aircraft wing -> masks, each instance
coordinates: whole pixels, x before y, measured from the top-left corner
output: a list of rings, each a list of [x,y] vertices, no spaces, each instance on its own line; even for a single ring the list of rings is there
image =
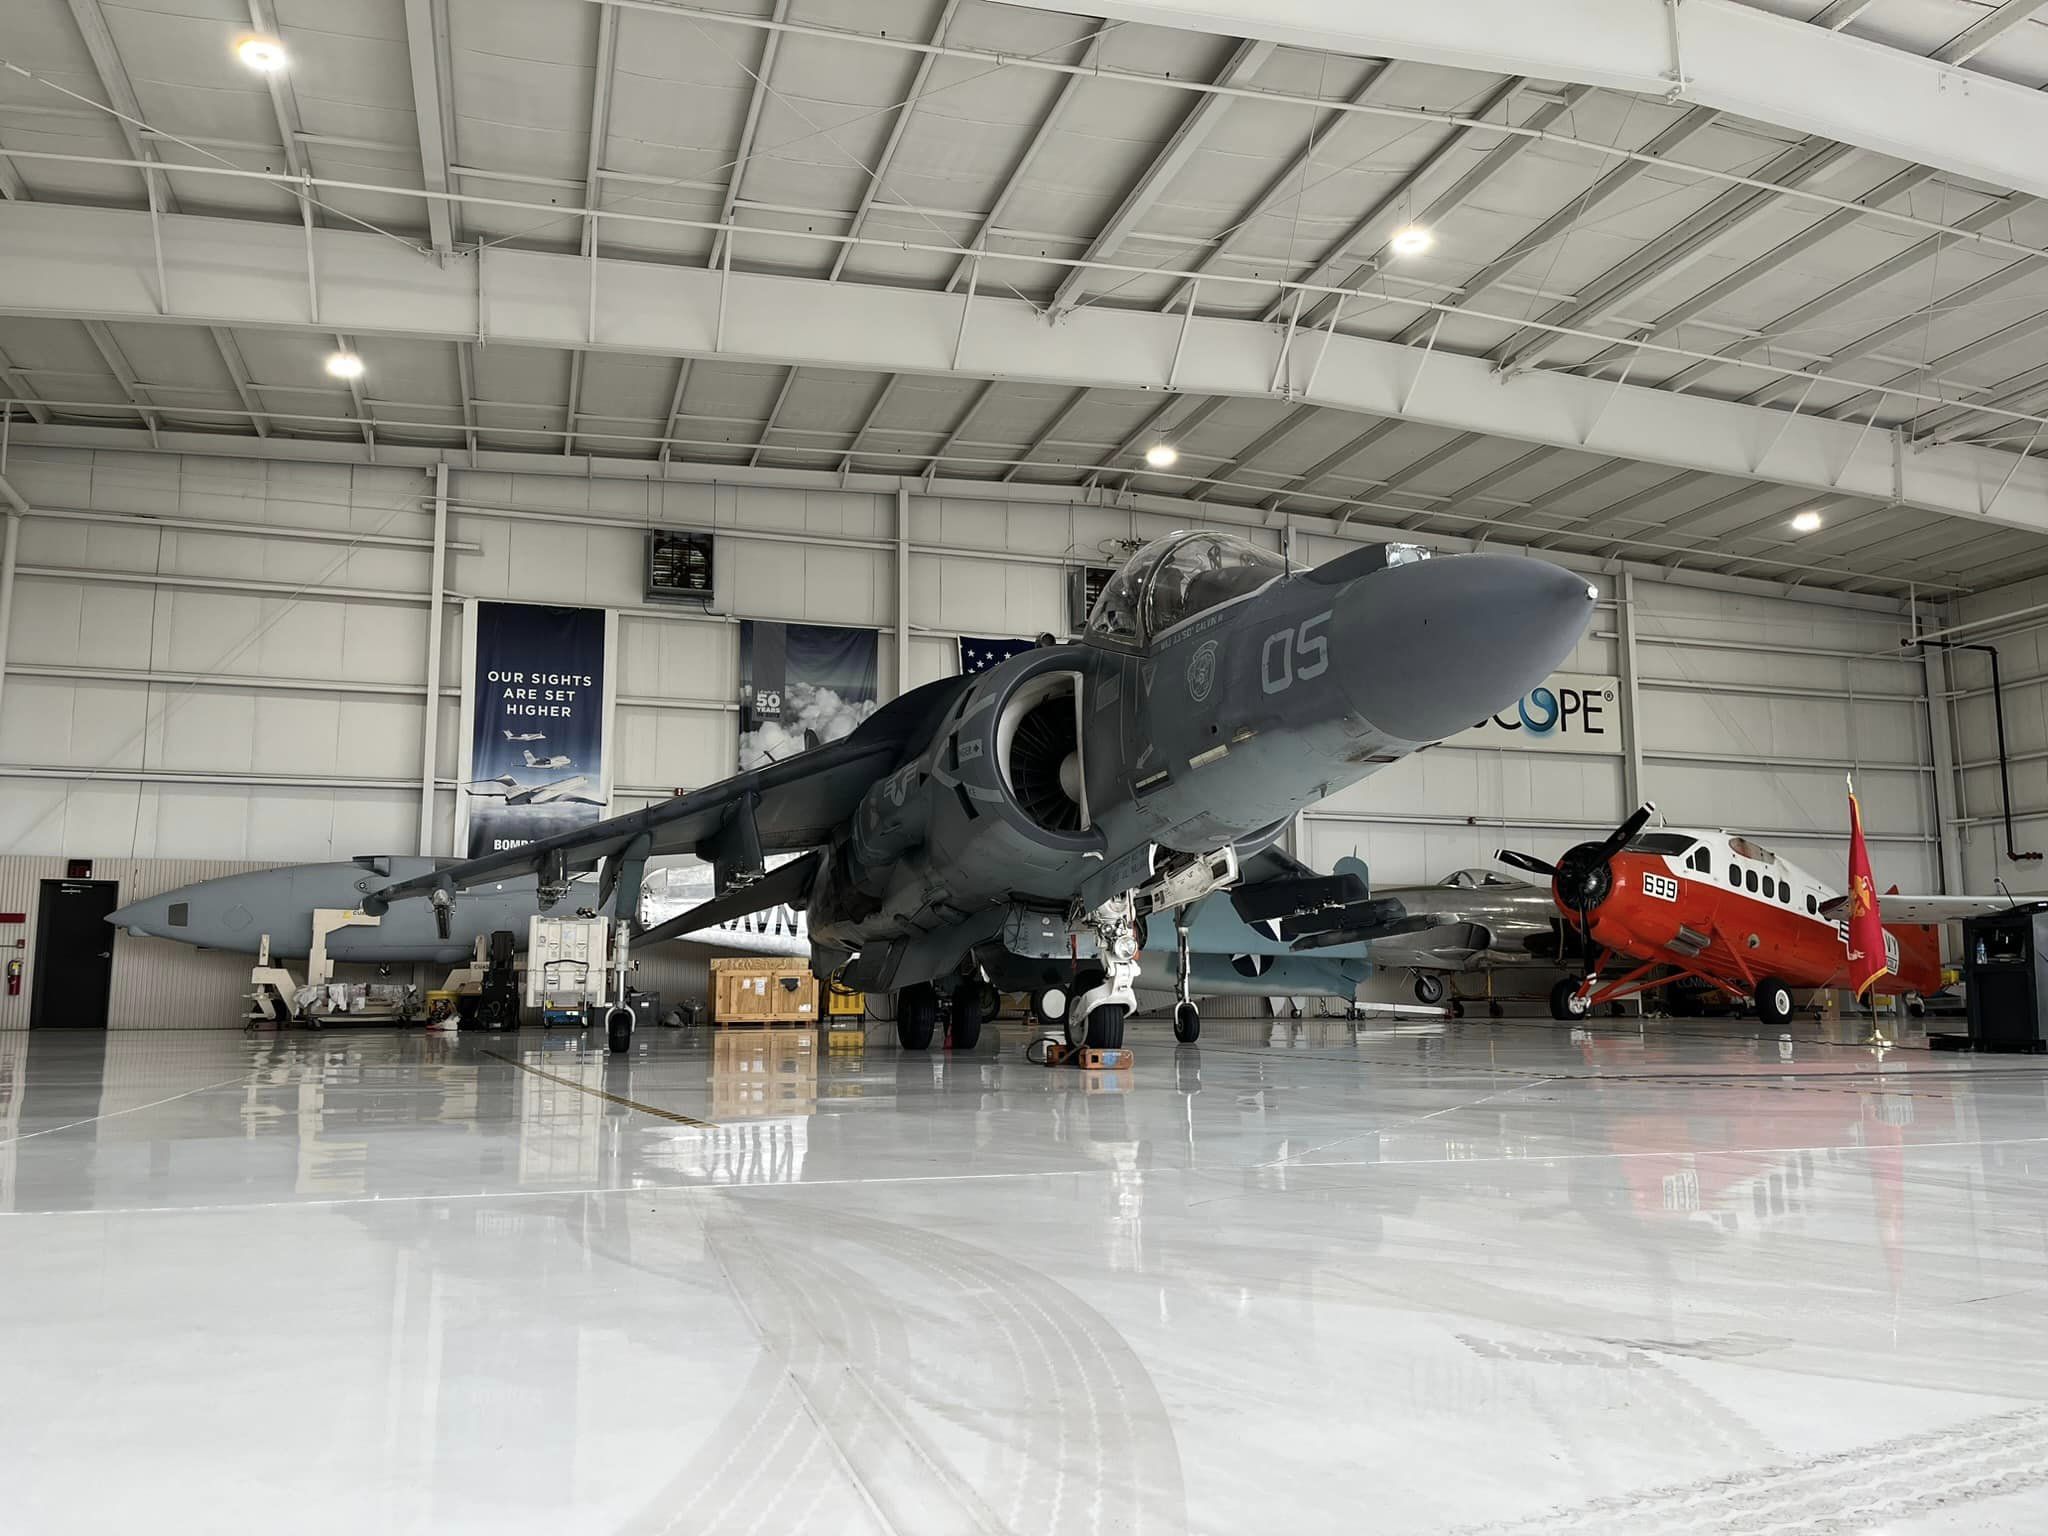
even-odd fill
[[[2004,896],[1947,896],[1888,893],[1879,896],[1880,916],[1883,921],[1917,924],[1937,924],[2011,909],[2030,904]],[[1831,919],[1846,919],[1849,914],[1849,896],[1843,895],[1822,904],[1821,914]]]
[[[848,737],[633,812],[480,857],[459,861],[366,894],[364,909],[378,914],[391,902],[529,873],[542,874],[557,863],[570,874],[624,854],[644,839],[647,856],[688,852],[713,861],[727,833],[740,834],[750,808],[761,851],[794,851],[822,846],[848,820],[870,786],[899,765],[905,750],[973,679],[957,676],[926,685],[890,703]]]

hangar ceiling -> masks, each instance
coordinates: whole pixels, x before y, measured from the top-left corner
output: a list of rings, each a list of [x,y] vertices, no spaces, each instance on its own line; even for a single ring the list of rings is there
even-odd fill
[[[10,441],[367,459],[521,455],[538,468],[697,463],[731,474],[885,475],[1192,498],[1246,515],[1326,517],[1859,590],[1982,588],[2048,569],[2048,211],[1992,127],[2038,144],[2048,52],[2041,0],[1686,1],[1670,90],[1626,90],[1655,60],[1583,68],[1554,39],[1603,8],[1592,0],[1529,0],[1506,11],[1537,25],[1472,29],[1489,0],[1402,9],[1324,0],[1129,0],[1036,9],[981,0],[13,0],[0,39],[0,370]],[[1767,29],[1808,74],[1756,69],[1740,116],[1716,103],[1710,26]],[[232,49],[250,31],[281,39],[290,68],[258,75]],[[335,351],[363,359],[360,379],[329,377]],[[1158,440],[1180,454],[1167,472],[1141,458]],[[1885,113],[1850,110],[1888,80]]]

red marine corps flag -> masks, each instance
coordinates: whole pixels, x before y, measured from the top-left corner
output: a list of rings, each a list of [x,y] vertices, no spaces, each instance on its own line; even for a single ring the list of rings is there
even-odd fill
[[[1889,970],[1884,932],[1852,776],[1849,780],[1850,831],[1847,956],[1849,963],[1849,980],[1857,997],[1862,1000],[1876,980]]]

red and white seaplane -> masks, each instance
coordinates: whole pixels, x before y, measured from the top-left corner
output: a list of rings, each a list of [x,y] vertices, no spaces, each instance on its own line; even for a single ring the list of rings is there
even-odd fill
[[[1780,1026],[1793,1015],[1794,992],[1843,986],[1916,1000],[1940,986],[1939,923],[2002,907],[2004,900],[1967,897],[1910,897],[1892,891],[1874,899],[1883,922],[1884,969],[1862,989],[1867,970],[1850,947],[1849,897],[1746,837],[1721,830],[1645,829],[1655,811],[1647,802],[1602,841],[1577,844],[1554,865],[1527,853],[1501,849],[1500,862],[1549,878],[1558,908],[1583,945],[1584,973],[1561,980],[1551,992],[1551,1011],[1558,1020],[1582,1019],[1597,1007],[1692,976],[1737,999],[1751,999],[1761,1022]],[[1622,962],[1621,974],[1601,975],[1607,962]]]

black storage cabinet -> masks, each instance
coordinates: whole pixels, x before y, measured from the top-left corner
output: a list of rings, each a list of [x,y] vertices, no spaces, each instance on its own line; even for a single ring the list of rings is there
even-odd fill
[[[1969,1038],[1972,1048],[1988,1051],[2040,1052],[2048,1048],[2048,1020],[2044,1020],[2044,1008],[2048,1008],[2048,903],[2036,903],[1967,919],[1963,925]]]

